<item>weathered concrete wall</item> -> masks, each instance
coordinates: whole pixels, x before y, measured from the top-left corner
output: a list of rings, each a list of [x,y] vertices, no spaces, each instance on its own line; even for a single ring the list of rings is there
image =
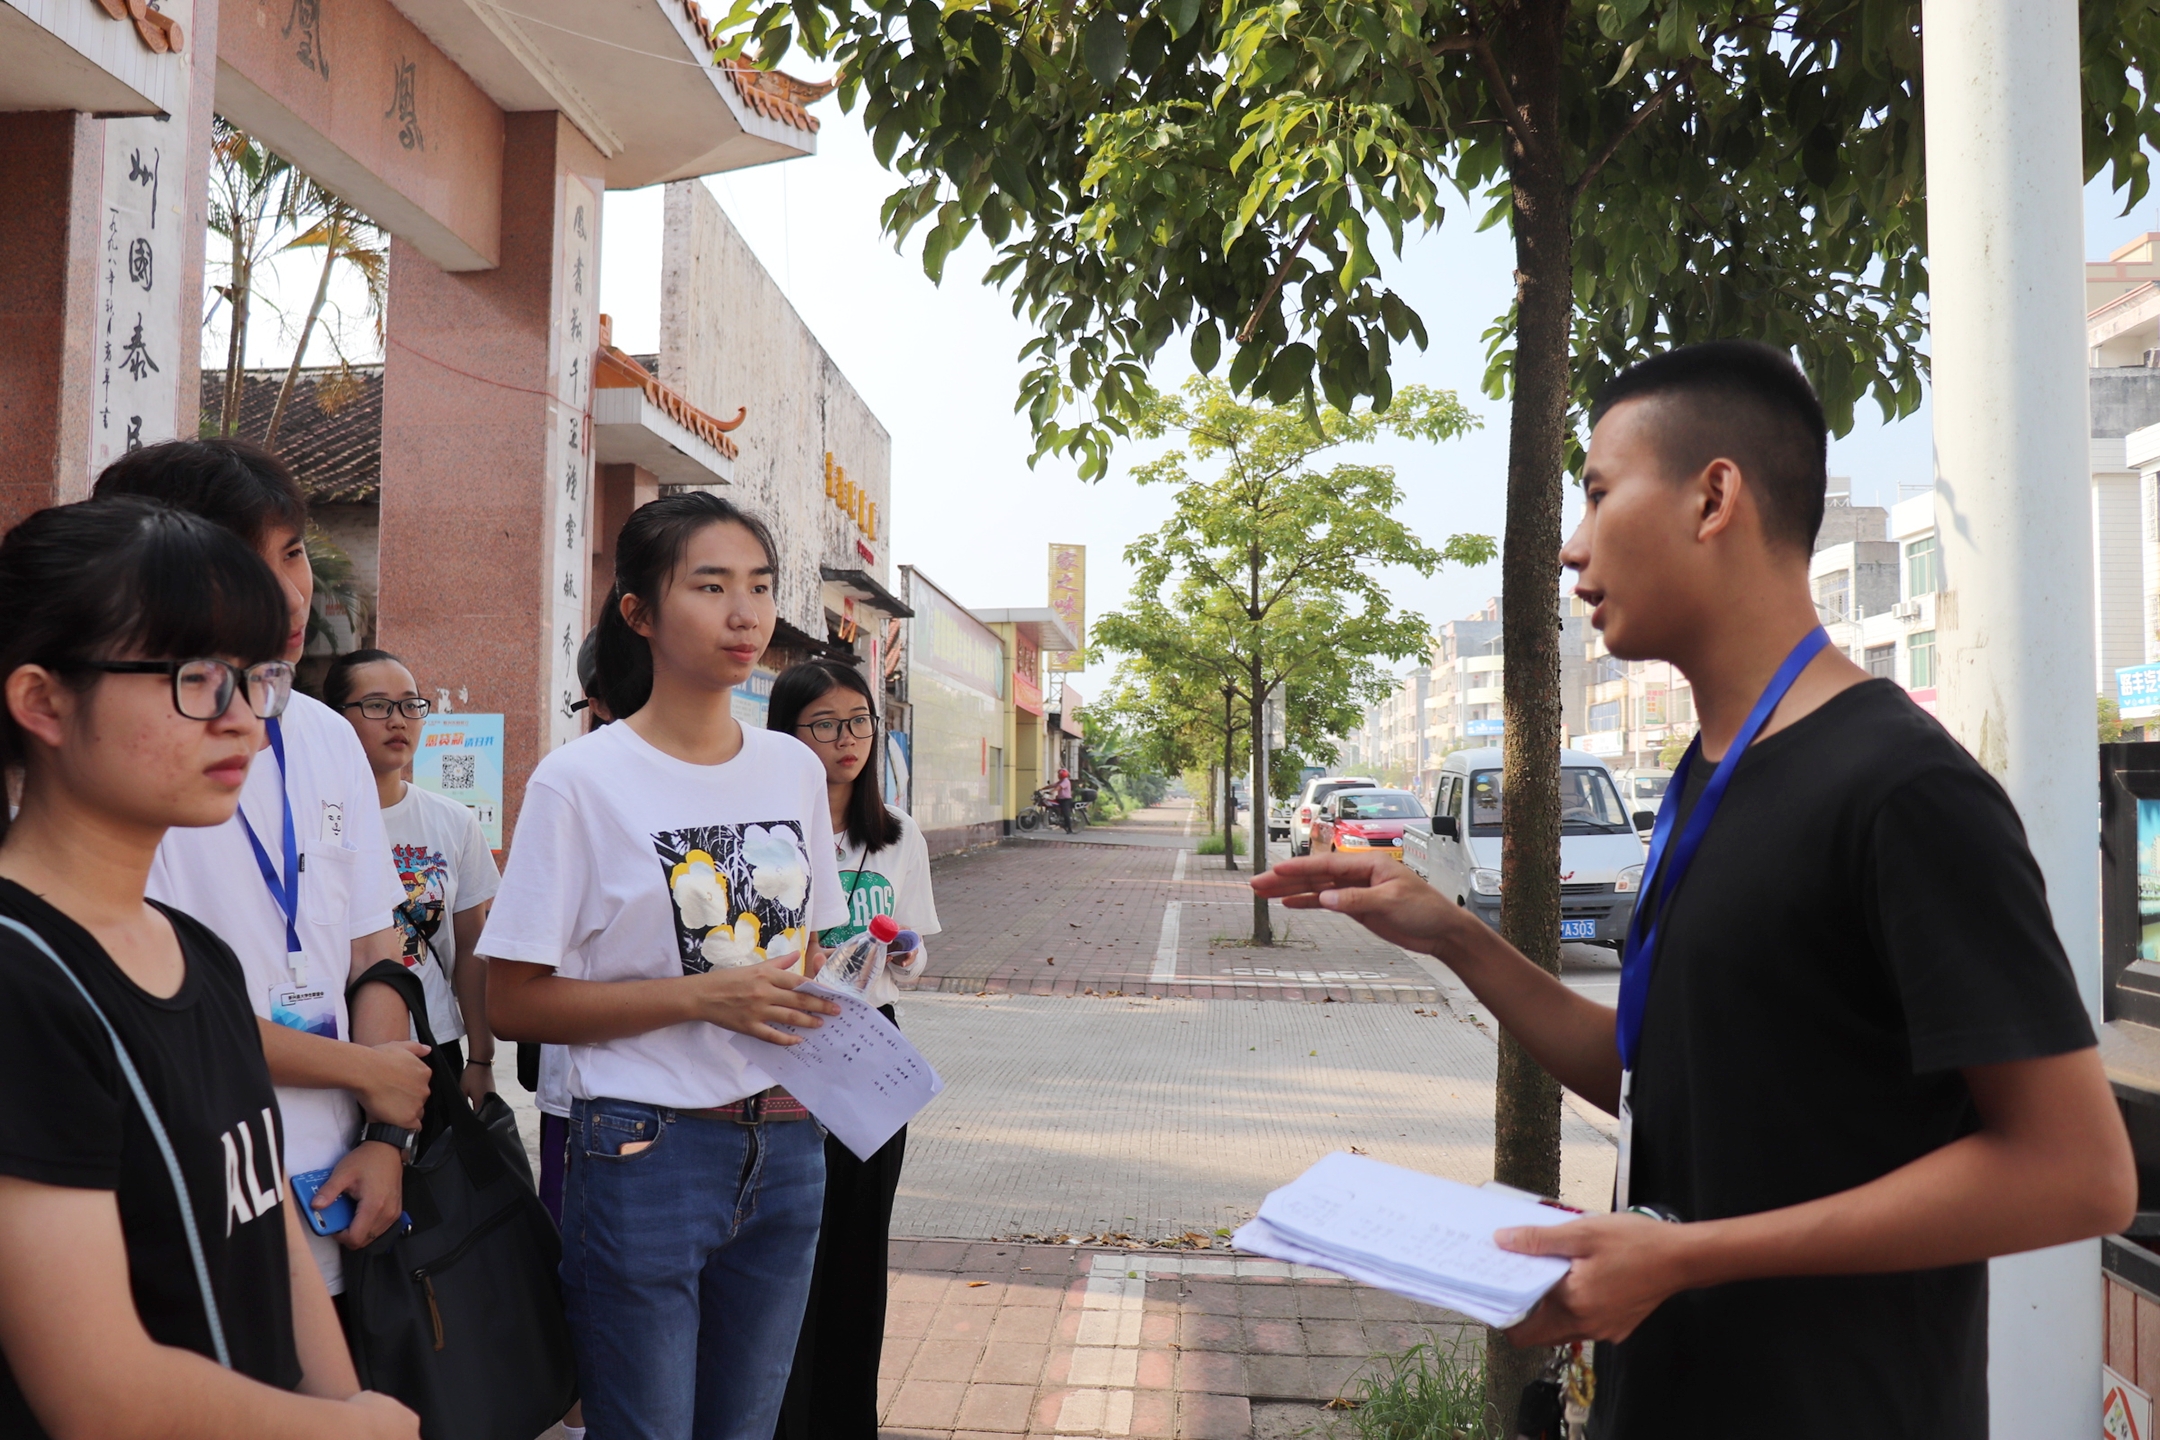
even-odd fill
[[[727,420],[747,406],[747,419],[732,435],[740,447],[728,495],[768,521],[781,545],[779,612],[783,619],[821,640],[826,635],[820,566],[867,570],[890,589],[890,566],[885,534],[890,498],[890,436],[798,315],[702,182],[671,183],[666,190],[659,378],[708,413]],[[826,455],[876,506],[874,529],[867,533],[826,495]]]
[[[2089,372],[2090,435],[2094,438],[2117,438],[2160,421],[2160,369],[2139,368],[2096,369]]]

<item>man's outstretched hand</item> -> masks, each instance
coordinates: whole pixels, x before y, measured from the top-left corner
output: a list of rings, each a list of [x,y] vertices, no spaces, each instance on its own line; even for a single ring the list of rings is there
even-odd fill
[[[1437,891],[1397,861],[1379,856],[1336,853],[1284,860],[1251,880],[1252,890],[1291,909],[1327,909],[1350,916],[1382,938],[1407,949],[1433,955],[1451,942],[1486,930],[1474,915]]]

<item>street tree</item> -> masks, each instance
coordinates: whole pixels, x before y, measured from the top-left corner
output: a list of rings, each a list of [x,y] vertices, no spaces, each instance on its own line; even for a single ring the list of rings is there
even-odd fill
[[[1392,467],[1356,460],[1320,467],[1318,456],[1384,434],[1433,443],[1459,436],[1478,422],[1452,393],[1406,386],[1383,413],[1366,406],[1342,412],[1241,400],[1221,381],[1194,376],[1178,393],[1154,396],[1137,418],[1134,432],[1146,439],[1180,436],[1183,442],[1133,470],[1138,484],[1176,487],[1174,513],[1161,527],[1129,544],[1124,557],[1135,569],[1133,600],[1097,621],[1094,641],[1109,650],[1146,656],[1155,666],[1217,681],[1248,716],[1247,755],[1265,756],[1265,698],[1277,687],[1296,687],[1301,705],[1340,699],[1362,683],[1369,690],[1380,657],[1396,660],[1424,651],[1430,635],[1424,619],[1397,606],[1382,573],[1389,566],[1431,573],[1446,563],[1483,564],[1495,553],[1490,537],[1459,534],[1438,551],[1424,544],[1394,515],[1403,498]],[[1263,768],[1254,785],[1253,870],[1266,869],[1265,805],[1271,788]],[[1273,943],[1268,902],[1254,897],[1253,944]],[[1218,465],[1211,475],[1195,474],[1194,465]]]
[[[976,0],[737,0],[735,36],[773,63],[796,41],[842,62],[842,104],[860,104],[878,156],[904,180],[883,211],[896,237],[924,226],[923,263],[932,276],[978,231],[996,252],[990,273],[1037,326],[1020,395],[1042,452],[1069,452],[1094,476],[1147,403],[1149,368],[1180,335],[1203,373],[1232,345],[1229,379],[1279,402],[1387,405],[1394,346],[1426,339],[1422,321],[1386,281],[1407,229],[1439,223],[1447,190],[1483,204],[1515,241],[1515,302],[1490,330],[1488,391],[1512,396],[1503,602],[1505,739],[1504,933],[1540,965],[1558,966],[1557,629],[1550,614],[1563,485],[1585,396],[1618,366],[1652,348],[1742,334],[1796,351],[1842,435],[1863,396],[1895,418],[1921,399],[1925,232],[1919,0],[1222,0],[1080,0],[1058,5]],[[2143,145],[2160,137],[2149,77],[2160,50],[2160,12],[2147,0],[2087,0],[2080,6],[2087,179],[2105,169],[2134,206],[2150,184]],[[1558,1186],[1558,1091],[1505,1038],[1495,1114],[1497,1178],[1545,1194]]]
[[[299,215],[314,218],[281,248],[287,252],[318,247],[323,253],[317,281],[262,440],[272,450],[315,332],[328,302],[330,283],[341,265],[361,281],[376,346],[381,348],[387,295],[389,243],[387,234],[368,217],[312,180],[303,179],[298,189],[301,198],[295,208]],[[341,364],[340,377],[351,375],[334,327],[329,333]]]
[[[220,116],[213,119],[208,228],[228,243],[224,283],[214,287],[215,299],[205,320],[206,327],[220,304],[228,309],[227,354],[217,433],[231,436],[238,426],[244,383],[245,351],[256,298],[256,271],[279,247],[304,181],[289,163]]]
[[[1249,733],[1249,722],[1238,703],[1238,696],[1207,672],[1157,664],[1144,653],[1136,652],[1126,655],[1099,706],[1127,723],[1147,764],[1165,775],[1183,775],[1204,769],[1208,777],[1202,807],[1212,823],[1220,819],[1226,868],[1236,870],[1232,834],[1235,810],[1227,780],[1235,773],[1239,742]],[[1218,763],[1223,780],[1219,790],[1216,778]]]

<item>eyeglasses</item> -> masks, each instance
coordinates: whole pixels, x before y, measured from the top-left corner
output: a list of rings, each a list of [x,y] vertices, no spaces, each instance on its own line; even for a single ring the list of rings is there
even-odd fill
[[[836,740],[843,729],[854,738],[868,738],[875,733],[877,722],[875,716],[864,714],[841,719],[824,719],[796,726],[797,730],[808,730],[818,742],[830,743]]]
[[[199,658],[185,660],[83,661],[74,668],[121,674],[169,674],[174,707],[183,717],[200,721],[214,720],[225,714],[237,690],[244,690],[250,710],[261,719],[281,716],[289,700],[294,674],[293,665],[284,661],[264,662],[244,669],[219,659]]]
[[[365,718],[377,721],[387,719],[394,708],[409,719],[421,720],[431,713],[431,702],[424,698],[416,697],[394,700],[382,697],[371,697],[360,701],[350,702],[338,707],[342,710],[358,709]]]

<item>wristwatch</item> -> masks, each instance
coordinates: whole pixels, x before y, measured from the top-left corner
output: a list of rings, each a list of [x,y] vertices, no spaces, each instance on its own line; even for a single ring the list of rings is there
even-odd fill
[[[364,1126],[360,1137],[362,1142],[373,1141],[388,1144],[409,1160],[417,1137],[417,1132],[382,1122],[369,1122]]]

